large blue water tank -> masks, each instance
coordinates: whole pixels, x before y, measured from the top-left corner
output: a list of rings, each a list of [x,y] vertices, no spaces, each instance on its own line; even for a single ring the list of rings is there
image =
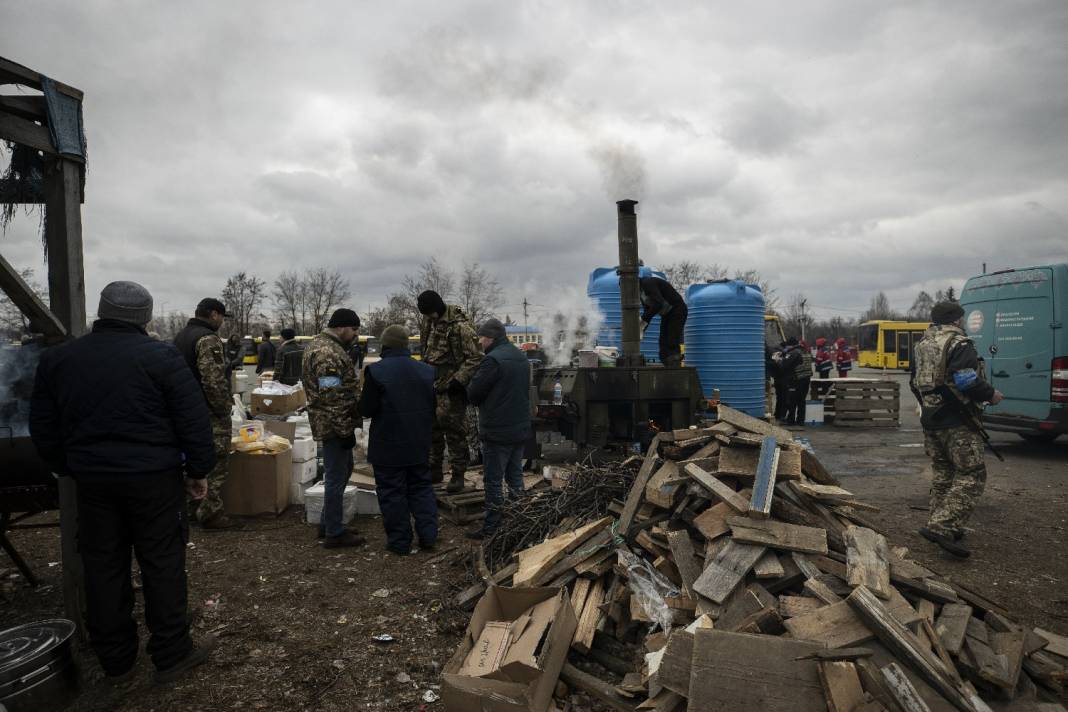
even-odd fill
[[[713,389],[719,389],[721,402],[755,417],[762,417],[765,413],[764,323],[765,301],[759,288],[737,281],[726,281],[691,285],[685,296],[689,311],[685,331],[685,364],[697,369],[706,397],[711,397]]]
[[[602,320],[595,345],[622,348],[622,316],[619,278],[616,272],[616,267],[595,268],[590,275],[586,294],[594,300],[602,316]],[[641,342],[641,352],[648,363],[659,363],[659,339],[660,319],[657,315],[651,322]],[[666,274],[653,270],[652,275],[666,279]]]

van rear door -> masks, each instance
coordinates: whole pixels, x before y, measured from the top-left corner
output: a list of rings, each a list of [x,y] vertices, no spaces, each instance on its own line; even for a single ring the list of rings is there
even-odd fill
[[[996,286],[997,295],[993,342],[984,346],[990,359],[988,371],[992,384],[1005,395],[1005,399],[989,411],[991,415],[1007,415],[1038,419],[1046,419],[1050,410],[1051,363],[1054,355],[1052,272],[1051,268],[1036,268],[994,275],[1002,278]]]

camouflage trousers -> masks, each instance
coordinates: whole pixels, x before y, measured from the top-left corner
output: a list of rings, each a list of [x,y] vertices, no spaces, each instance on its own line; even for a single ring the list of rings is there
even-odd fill
[[[466,400],[446,394],[438,394],[436,416],[432,431],[430,462],[431,474],[443,473],[444,456],[447,444],[451,472],[462,474],[466,471],[469,463],[468,452],[466,413]]]
[[[190,516],[202,523],[224,510],[221,493],[228,471],[228,458],[231,446],[231,425],[229,417],[222,419],[212,418],[212,428],[216,461],[215,467],[208,475],[208,491],[206,497],[198,503],[190,499]]]
[[[930,494],[930,509],[928,528],[947,536],[961,533],[983,492],[986,478],[983,443],[979,435],[965,425],[943,430],[925,431],[925,450],[932,460],[933,478]]]
[[[478,462],[481,454],[481,444],[479,436],[478,415],[477,407],[467,404],[466,413],[467,442],[470,461]]]

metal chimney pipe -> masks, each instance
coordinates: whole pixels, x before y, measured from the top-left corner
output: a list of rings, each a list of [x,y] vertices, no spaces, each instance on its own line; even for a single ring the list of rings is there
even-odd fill
[[[619,362],[620,366],[643,366],[644,362],[640,350],[640,308],[639,261],[635,207],[638,201],[628,200],[617,201],[619,259],[618,268],[620,283],[622,322],[622,356]]]

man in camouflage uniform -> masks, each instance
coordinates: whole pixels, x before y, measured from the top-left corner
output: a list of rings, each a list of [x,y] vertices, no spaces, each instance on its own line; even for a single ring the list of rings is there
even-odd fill
[[[190,501],[191,512],[195,508],[195,517],[206,530],[235,528],[239,524],[225,514],[221,493],[228,471],[228,457],[231,445],[231,414],[232,404],[227,360],[224,344],[217,332],[228,315],[223,302],[213,298],[205,298],[197,305],[194,316],[175,338],[174,342],[199,383],[204,394],[211,417],[216,459],[215,467],[208,476],[208,492],[206,497],[198,503],[194,500]]]
[[[417,305],[423,319],[420,331],[423,361],[436,368],[435,388],[437,399],[436,417],[432,435],[430,462],[432,482],[443,481],[443,462],[446,442],[448,446],[451,476],[447,489],[450,493],[461,491],[464,486],[464,476],[469,462],[468,453],[466,413],[467,403],[466,388],[482,359],[474,327],[458,305],[446,305],[438,293],[428,290],[419,295]]]
[[[985,381],[976,349],[961,327],[964,311],[957,302],[940,302],[931,310],[932,325],[915,348],[910,386],[922,406],[921,421],[925,436],[925,448],[932,461],[933,479],[930,495],[930,510],[928,524],[918,531],[921,535],[956,556],[967,557],[971,552],[960,542],[966,524],[984,488],[986,477],[983,441],[978,433],[980,405],[987,402],[997,404],[1003,395]]]
[[[357,334],[360,321],[354,310],[340,308],[332,314],[326,329],[312,340],[303,351],[302,378],[308,401],[307,409],[313,436],[322,443],[324,466],[324,503],[319,529],[319,538],[324,539],[325,548],[360,546],[366,542],[364,538],[346,528],[343,519],[343,496],[353,468],[353,449],[356,443],[354,430],[362,425],[357,409],[360,393],[358,377],[348,351]]]

